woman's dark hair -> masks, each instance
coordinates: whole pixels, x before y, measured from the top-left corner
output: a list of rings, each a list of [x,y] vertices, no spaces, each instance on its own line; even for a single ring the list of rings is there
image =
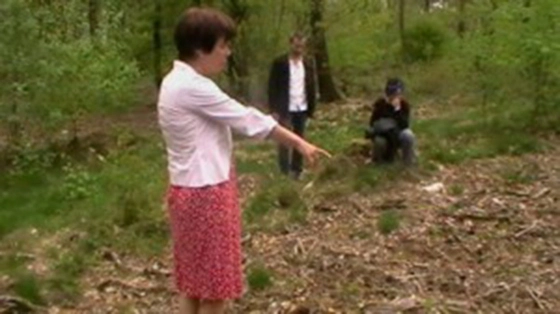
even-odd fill
[[[209,8],[189,8],[181,16],[175,28],[174,37],[174,42],[179,54],[179,59],[184,60],[194,59],[196,50],[201,50],[206,53],[210,53],[213,49],[220,38],[222,38],[226,41],[230,41],[235,35],[235,24],[233,20],[224,13],[218,10]]]

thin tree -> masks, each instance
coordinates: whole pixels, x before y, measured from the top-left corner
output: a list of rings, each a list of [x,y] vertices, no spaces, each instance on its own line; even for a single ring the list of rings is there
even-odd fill
[[[459,17],[457,27],[457,34],[461,37],[463,37],[466,30],[465,12],[466,8],[466,0],[458,0],[459,12]]]
[[[405,28],[405,0],[399,0],[399,6],[398,11],[399,9],[398,20],[399,33],[400,35],[402,48],[403,47],[405,46],[405,34],[404,36]]]
[[[89,0],[88,7],[88,16],[89,28],[90,36],[93,37],[96,35],[97,30],[99,26],[99,25],[100,4],[99,0]]]
[[[431,8],[431,0],[425,0],[424,3],[424,9],[426,13],[429,13]]]
[[[227,74],[230,82],[230,87],[233,88],[235,94],[244,98],[249,97],[249,86],[248,81],[250,73],[249,68],[247,51],[240,53],[236,53],[234,48],[234,54],[230,57]],[[240,32],[244,32],[244,27],[242,26],[248,19],[250,15],[249,6],[246,0],[222,0],[222,3],[228,13],[236,23]],[[239,41],[238,44],[242,45],[243,41]],[[241,39],[244,34],[239,34]],[[240,47],[242,51],[244,47]]]
[[[323,21],[324,1],[322,0],[311,0],[310,20],[312,36],[312,46],[316,64],[320,97],[322,101],[331,102],[341,99],[341,96],[336,87],[333,79],[329,64],[329,60],[328,49]]]
[[[162,55],[162,47],[163,47],[161,34],[162,22],[162,7],[161,0],[155,0],[152,32],[153,32],[152,39],[153,37],[153,67],[155,84],[159,88],[163,78],[162,77],[161,65]]]

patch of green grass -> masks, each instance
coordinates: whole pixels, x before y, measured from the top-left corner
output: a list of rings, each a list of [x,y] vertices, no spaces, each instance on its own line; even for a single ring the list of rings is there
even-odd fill
[[[266,215],[275,208],[275,203],[274,194],[269,191],[261,191],[250,200],[248,205],[243,212],[244,221],[250,224],[256,221],[260,217]]]
[[[356,163],[349,158],[343,155],[339,155],[323,162],[322,167],[316,174],[316,181],[322,183],[326,182],[339,181],[347,178],[352,174],[356,167]]]
[[[349,301],[357,301],[360,299],[362,288],[358,283],[354,282],[349,282],[345,283],[342,283],[342,286],[338,289],[340,289],[341,296]]]
[[[247,159],[243,158],[237,158],[236,165],[236,169],[238,173],[243,174],[250,174],[248,173],[257,174],[268,175],[272,174],[276,175],[280,173],[276,164],[276,156],[272,156],[263,160],[262,158],[258,159],[252,158]]]
[[[423,300],[422,306],[425,310],[429,310],[428,311],[437,309],[437,305],[441,303],[432,298],[427,298]]]
[[[7,275],[13,274],[18,272],[25,267],[29,259],[14,252],[13,254],[7,254],[3,256],[0,256],[0,273],[3,273]],[[18,250],[18,248],[13,248],[14,250]]]
[[[519,155],[538,152],[543,149],[543,145],[538,138],[525,132],[519,132],[513,133],[501,133],[490,138],[489,142],[489,146],[495,149],[496,154]]]
[[[261,265],[257,265],[249,269],[247,278],[249,286],[251,290],[257,290],[255,291],[263,290],[271,286],[273,282],[272,281],[272,275],[270,271]]]
[[[354,192],[354,187],[351,183],[353,182],[346,182],[347,180],[343,182],[338,181],[336,182],[327,182],[323,184],[322,183],[319,187],[315,187],[315,195],[319,196],[322,200],[334,200],[346,197]]]
[[[404,172],[404,168],[398,164],[391,165],[367,165],[357,168],[353,173],[353,183],[355,191],[366,191],[370,189],[374,188],[381,184],[392,182],[397,179],[403,177]]]
[[[535,177],[525,171],[521,169],[506,169],[500,173],[502,178],[508,183],[511,184],[528,184],[534,181]]]
[[[458,196],[463,194],[464,192],[464,188],[462,185],[458,184],[451,184],[449,188],[449,192],[451,195]]]
[[[267,215],[272,215],[274,210],[283,211],[288,213],[292,221],[296,222],[300,222],[304,220],[307,210],[306,205],[301,196],[301,193],[298,189],[299,185],[285,178],[272,178],[263,184],[265,188],[260,190],[260,192],[250,200],[248,205],[243,212],[244,221],[249,224],[255,223]]]
[[[355,239],[366,239],[371,238],[372,235],[371,230],[367,229],[366,230],[362,229],[363,230],[358,230],[354,232],[350,235],[350,238]]]
[[[48,278],[44,279],[45,286],[48,290],[49,297],[61,301],[70,302],[76,299],[81,294],[81,288],[79,282],[81,277],[86,270],[96,263],[97,259],[90,242],[85,242],[83,238],[82,240],[74,240],[75,242],[67,243],[65,252],[60,252],[60,249],[52,248],[49,254],[52,261],[52,273]]]
[[[495,105],[491,112],[477,106],[473,109],[465,110],[451,117],[438,118],[419,121],[415,124],[414,129],[417,133],[422,153],[422,158],[444,164],[457,164],[469,159],[490,158],[499,155],[519,155],[527,153],[539,152],[543,149],[543,145],[536,132],[528,131],[530,119],[530,114],[525,106],[520,105],[508,106]]]
[[[400,224],[400,217],[398,213],[394,210],[386,210],[388,211],[383,211],[380,216],[379,216],[377,225],[379,230],[383,235],[387,235],[393,232],[399,228]]]
[[[357,138],[363,138],[365,122],[358,119],[363,117],[356,116],[351,118],[349,121],[313,121],[308,129],[307,136],[312,143],[320,144],[321,147],[336,155],[344,152],[352,141]]]
[[[123,146],[115,150],[109,150],[107,156],[99,160],[83,160],[65,164],[71,167],[28,172],[4,173],[0,175],[0,237],[6,237],[20,229],[35,228],[47,237],[65,230],[78,233],[73,240],[60,239],[65,242],[53,244],[65,249],[62,253],[59,248],[52,252],[45,263],[52,264],[52,271],[47,278],[18,277],[21,267],[8,260],[1,261],[2,273],[15,278],[19,295],[33,302],[39,302],[40,298],[46,298],[51,302],[70,302],[80,295],[80,276],[97,262],[99,248],[103,247],[135,254],[157,254],[163,250],[168,240],[168,228],[163,206],[165,187],[165,159],[158,141],[149,139],[140,146],[136,140],[122,139]]]
[[[12,289],[16,295],[34,304],[43,305],[45,302],[42,292],[41,283],[39,279],[35,275],[28,272],[19,275],[15,280]]]
[[[69,205],[62,200],[58,191],[59,186],[62,181],[56,174],[50,173],[38,173],[23,174],[14,176],[8,175],[0,175],[0,180],[6,188],[0,194],[0,238],[18,229],[32,226],[36,226],[40,227],[49,224],[50,218],[68,210]]]

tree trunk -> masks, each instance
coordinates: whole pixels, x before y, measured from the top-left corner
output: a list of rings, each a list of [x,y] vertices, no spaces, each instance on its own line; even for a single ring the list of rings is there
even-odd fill
[[[523,6],[527,9],[531,8],[532,2],[531,0],[524,0]],[[528,23],[530,20],[529,16],[525,16],[522,21],[524,23]]]
[[[398,21],[399,33],[402,47],[406,46],[405,45],[405,38],[404,34],[405,26],[405,0],[399,0],[399,8]]]
[[[162,20],[162,9],[161,0],[156,0],[155,2],[153,22],[153,67],[155,84],[159,88],[161,84],[162,80],[161,64],[162,56],[162,40],[161,36]]]
[[[20,124],[18,108],[19,108],[17,100],[13,100],[11,108],[11,114],[8,123],[7,122],[8,128],[8,144],[14,147],[19,145],[21,137],[21,124]]]
[[[459,37],[463,37],[465,32],[466,32],[465,11],[466,7],[466,0],[458,0],[459,2],[459,17],[457,27],[457,33]]]
[[[249,96],[249,78],[250,74],[249,67],[249,61],[250,55],[248,50],[243,44],[247,45],[247,43],[241,40],[237,42],[238,47],[241,52],[232,54],[229,61],[227,73],[230,85],[236,95],[246,100]],[[249,17],[249,7],[246,0],[222,0],[228,14],[232,17],[241,33],[243,32],[245,28],[241,27]],[[239,34],[241,38],[245,37],[241,34]]]
[[[324,4],[323,0],[311,0],[311,6],[310,19],[312,34],[313,49],[312,49],[316,64],[320,97],[322,101],[331,102],[341,99],[341,95],[336,88],[329,65],[328,47],[327,45],[324,26],[322,25],[323,21],[323,14]]]
[[[431,0],[425,0],[424,3],[424,9],[426,13],[430,13],[431,5]]]
[[[90,35],[91,37],[95,37],[99,24],[100,4],[99,0],[89,0],[88,13],[89,29]]]

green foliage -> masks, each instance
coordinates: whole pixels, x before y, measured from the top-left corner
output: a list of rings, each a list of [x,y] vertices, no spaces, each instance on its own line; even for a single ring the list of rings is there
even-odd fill
[[[79,282],[80,276],[84,273],[86,269],[92,265],[93,261],[93,255],[84,252],[70,245],[74,249],[65,252],[55,260],[53,267],[53,272],[49,277],[44,280],[46,286],[49,290],[49,296],[56,300],[64,300],[66,303],[79,297],[81,291]]]
[[[451,195],[458,196],[463,194],[464,192],[464,188],[462,185],[458,184],[452,184],[449,188],[449,192]]]
[[[274,215],[275,210],[287,212],[290,221],[300,223],[305,221],[307,211],[307,207],[301,195],[301,191],[298,190],[298,186],[289,181],[285,178],[280,179],[274,178],[261,186],[268,187],[265,189],[261,189],[258,194],[251,199],[247,207],[243,212],[244,221],[249,224],[252,224],[267,218],[270,215]]]
[[[28,143],[16,147],[10,152],[11,166],[11,173],[16,175],[19,174],[24,174],[32,175],[48,169],[53,166],[56,160],[62,159],[65,157],[52,150],[35,148],[35,146],[28,142]]]
[[[461,44],[457,55],[463,64],[465,60],[470,60],[467,64],[469,83],[476,87],[484,105],[492,101],[512,103],[524,102],[527,107],[532,108],[539,118],[546,116],[545,112],[550,112],[552,104],[558,101],[558,93],[552,92],[558,89],[560,62],[560,45],[556,39],[559,30],[560,12],[554,1],[545,0],[532,3],[530,7],[526,7],[514,2],[505,3],[494,9],[478,2],[473,7],[474,14],[484,16],[480,25],[471,32]],[[528,118],[535,116],[531,114]]]
[[[63,243],[64,251],[55,250],[53,273],[44,279],[23,271],[25,261],[17,259],[2,261],[2,270],[14,279],[13,292],[35,303],[42,303],[54,293],[62,302],[79,296],[79,277],[93,264],[100,247],[107,247],[132,253],[158,254],[168,243],[168,229],[163,198],[165,191],[165,156],[159,135],[141,136],[133,130],[120,129],[106,155],[80,159],[68,153],[65,145],[55,145],[62,134],[76,135],[82,119],[87,120],[92,114],[121,112],[136,105],[145,88],[138,90],[153,70],[153,1],[103,1],[96,35],[90,35],[87,1],[31,1],[5,0],[0,3],[0,26],[4,30],[0,40],[0,126],[0,147],[4,138],[13,141],[6,159],[11,171],[0,171],[0,238],[7,239],[18,230],[37,228],[45,233],[57,233],[66,228],[83,232],[74,243]],[[406,80],[408,97],[414,106],[413,128],[418,136],[421,155],[421,168],[437,169],[439,163],[458,163],[465,160],[507,154],[515,155],[541,151],[546,132],[559,132],[560,45],[558,41],[560,9],[555,0],[532,1],[530,7],[523,6],[520,1],[500,1],[495,9],[486,1],[469,1],[464,18],[467,26],[463,38],[454,34],[457,14],[450,9],[424,14],[410,6],[406,13],[404,63],[393,11],[378,1],[327,1],[324,21],[334,79],[349,97],[377,97],[387,76],[400,76]],[[312,179],[315,198],[343,198],[357,191],[369,193],[372,189],[403,177],[403,169],[360,165],[362,159],[346,152],[352,140],[362,137],[368,114],[360,109],[324,119],[313,120],[308,131],[309,139],[335,154],[313,178],[305,178],[304,183],[289,181],[276,173],[274,146],[270,144],[244,145],[239,154],[238,170],[261,179],[249,196],[243,218],[250,228],[258,225],[259,231],[305,222],[309,215],[305,185]],[[308,31],[308,3],[300,1],[245,0],[241,1],[213,1],[216,5],[237,16],[240,23],[239,34],[234,44],[235,60],[243,71],[218,80],[226,86],[240,80],[252,100],[264,102],[269,65],[273,58],[288,49],[287,37],[294,29]],[[174,23],[186,4],[166,0],[162,2],[163,71],[167,70],[175,54],[171,36]],[[272,284],[272,273],[261,265],[249,266],[249,284],[252,290],[264,289]],[[401,227],[401,213],[391,209],[380,214],[376,225],[380,233],[389,234]],[[530,172],[508,167],[500,175],[509,185],[526,184],[537,179]],[[464,194],[463,186],[451,185],[448,191],[454,195]],[[362,239],[372,236],[364,230],[357,230],[351,236]],[[326,112],[333,108],[319,104],[318,111]],[[86,147],[78,146],[80,153],[90,156]],[[38,145],[43,140],[54,145]]]
[[[351,174],[355,168],[355,164],[353,160],[343,155],[340,155],[324,161],[324,165],[317,174],[317,180],[320,182],[332,182],[347,178]]]
[[[19,276],[14,283],[12,288],[15,294],[20,297],[34,304],[40,305],[45,303],[45,301],[41,291],[41,283],[34,274],[28,273],[24,273]]]
[[[247,279],[251,290],[257,290],[255,291],[266,289],[272,285],[272,277],[270,271],[261,265],[257,265],[250,268],[248,274]]]
[[[383,235],[387,235],[393,232],[399,228],[400,224],[400,217],[398,213],[394,210],[388,210],[382,212],[378,219],[377,225],[379,230]]]
[[[405,60],[409,62],[426,61],[432,61],[443,56],[446,37],[445,29],[438,24],[429,20],[422,20],[405,32],[404,37],[403,56]]]
[[[25,126],[42,129],[60,130],[63,122],[74,121],[86,113],[111,112],[129,107],[133,104],[135,88],[139,78],[140,72],[135,63],[127,54],[126,48],[116,39],[106,37],[92,38],[88,37],[86,19],[76,20],[70,19],[82,19],[78,11],[87,7],[80,7],[79,2],[72,2],[64,7],[57,5],[33,8],[23,2],[10,0],[0,6],[1,15],[8,18],[0,20],[0,28],[7,30],[6,36],[0,37],[0,87],[0,120],[8,121],[13,126],[20,126],[26,121]]]
[[[500,175],[508,184],[515,185],[521,185],[528,184],[536,180],[537,180],[533,167],[529,167],[522,169],[516,167],[512,167],[510,166],[500,171]]]
[[[403,168],[397,164],[384,166],[377,165],[369,165],[363,166],[357,169],[353,173],[353,182],[355,190],[360,191],[367,191],[378,186],[378,185],[394,181],[398,178],[403,176]]]
[[[64,167],[63,171],[65,175],[63,184],[61,188],[63,196],[68,200],[77,200],[85,198],[91,196],[94,192],[94,188],[96,184],[94,175],[82,167],[69,164]]]

